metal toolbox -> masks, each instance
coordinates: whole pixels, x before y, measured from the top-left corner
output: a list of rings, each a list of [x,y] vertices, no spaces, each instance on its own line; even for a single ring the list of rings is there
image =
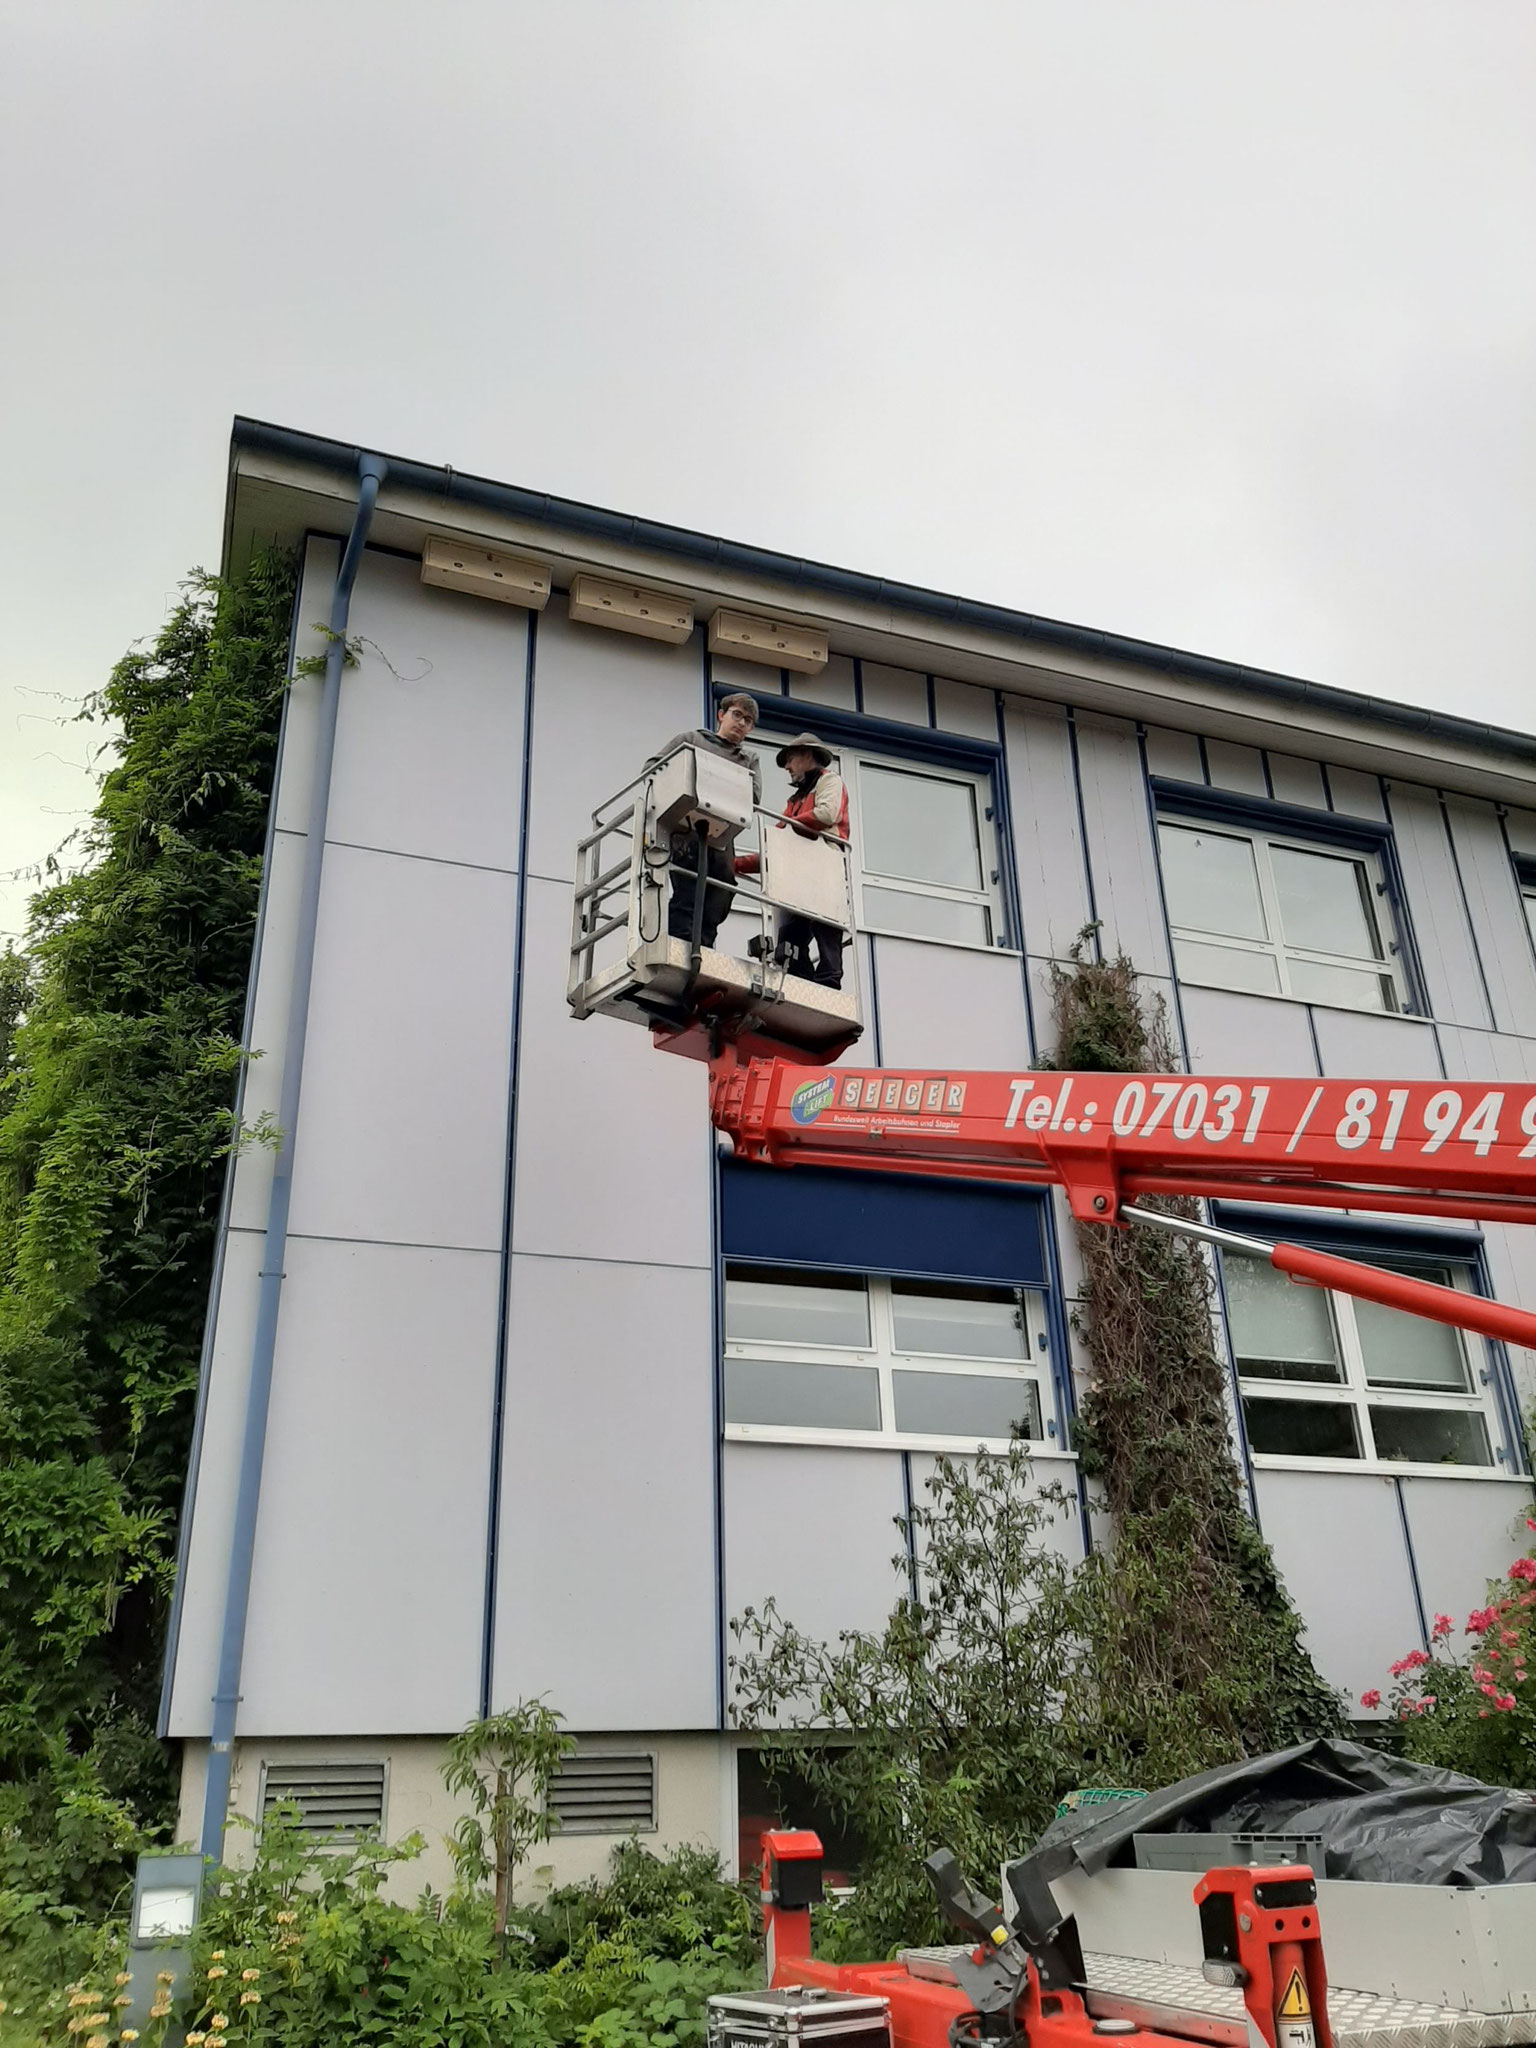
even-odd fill
[[[883,1997],[839,1992],[819,1987],[787,1987],[754,1992],[712,1996],[707,2003],[707,2048],[798,2048],[798,2044],[826,2044],[826,2048],[892,2048],[889,2002]]]

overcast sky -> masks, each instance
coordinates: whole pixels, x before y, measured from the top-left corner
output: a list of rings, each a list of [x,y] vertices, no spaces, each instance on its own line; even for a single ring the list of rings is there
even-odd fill
[[[881,574],[1528,729],[1536,724],[1536,4],[1531,0],[927,0],[544,0],[264,0],[261,6],[58,0],[6,9],[0,65],[0,474],[0,872],[44,858],[90,805],[89,733],[60,719],[133,640],[154,632],[182,574],[218,558],[230,418],[239,412]],[[21,927],[26,884],[0,882],[0,932]]]

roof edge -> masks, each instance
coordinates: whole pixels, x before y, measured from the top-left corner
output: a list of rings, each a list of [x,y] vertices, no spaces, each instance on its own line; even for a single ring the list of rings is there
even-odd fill
[[[642,548],[703,569],[711,566],[760,577],[805,592],[875,605],[948,624],[1007,635],[1054,651],[1112,661],[1326,711],[1334,716],[1536,761],[1536,735],[1133,638],[870,575],[496,481],[440,465],[385,454],[390,481],[458,505],[484,508],[577,534]],[[236,415],[232,428],[230,461],[244,447],[335,472],[354,476],[361,456],[379,451]]]

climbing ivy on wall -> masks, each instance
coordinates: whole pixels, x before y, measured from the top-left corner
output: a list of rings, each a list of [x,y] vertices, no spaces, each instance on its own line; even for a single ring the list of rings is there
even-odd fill
[[[120,735],[85,838],[83,865],[33,898],[27,946],[0,967],[0,1886],[33,1880],[50,1894],[82,1898],[116,1881],[110,1852],[127,1848],[137,1822],[163,1818],[171,1792],[166,1759],[152,1736],[162,1642],[218,1207],[232,1132],[231,1108],[287,657],[295,573],[288,557],[269,553],[232,584],[195,572],[151,648],[127,654],[82,715],[112,721]]]
[[[1132,1763],[1139,1747],[1186,1754],[1190,1771],[1244,1752],[1257,1753],[1343,1728],[1339,1700],[1318,1675],[1301,1641],[1301,1626],[1267,1546],[1245,1508],[1229,1423],[1227,1372],[1214,1343],[1212,1274],[1199,1245],[1163,1231],[1133,1224],[1121,1229],[1075,1226],[1085,1281],[1076,1323],[1093,1368],[1076,1436],[1084,1470],[1096,1482],[1113,1529],[1113,1548],[1087,1567],[1102,1578],[1095,1662],[1104,1737]],[[1089,959],[1085,932],[1068,967],[1053,970],[1058,1067],[1102,1071],[1171,1071],[1175,1064],[1161,1001],[1146,1015],[1128,958]],[[1160,1197],[1147,1205],[1198,1218],[1197,1203]]]

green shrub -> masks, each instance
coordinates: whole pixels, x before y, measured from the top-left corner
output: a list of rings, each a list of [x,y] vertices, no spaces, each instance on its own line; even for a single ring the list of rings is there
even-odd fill
[[[190,2048],[311,2048],[382,2042],[401,2048],[684,2048],[703,2039],[705,2001],[711,1994],[762,1982],[754,1911],[744,1891],[721,1880],[717,1857],[688,1847],[657,1858],[633,1840],[618,1847],[605,1878],[561,1888],[538,1905],[515,1911],[504,1958],[491,1891],[465,1887],[404,1906],[382,1896],[388,1874],[421,1853],[420,1836],[389,1847],[370,1842],[325,1849],[281,1813],[264,1821],[250,1869],[225,1871],[207,1894],[195,1945],[192,2001],[185,2011]],[[50,1935],[8,1921],[0,1894],[0,2048],[80,2048],[96,2036],[70,2032],[71,2023],[106,2012],[102,2048],[120,2043],[112,2003],[125,1929],[66,1920]],[[137,2048],[159,2048],[164,2018],[148,2028]]]

